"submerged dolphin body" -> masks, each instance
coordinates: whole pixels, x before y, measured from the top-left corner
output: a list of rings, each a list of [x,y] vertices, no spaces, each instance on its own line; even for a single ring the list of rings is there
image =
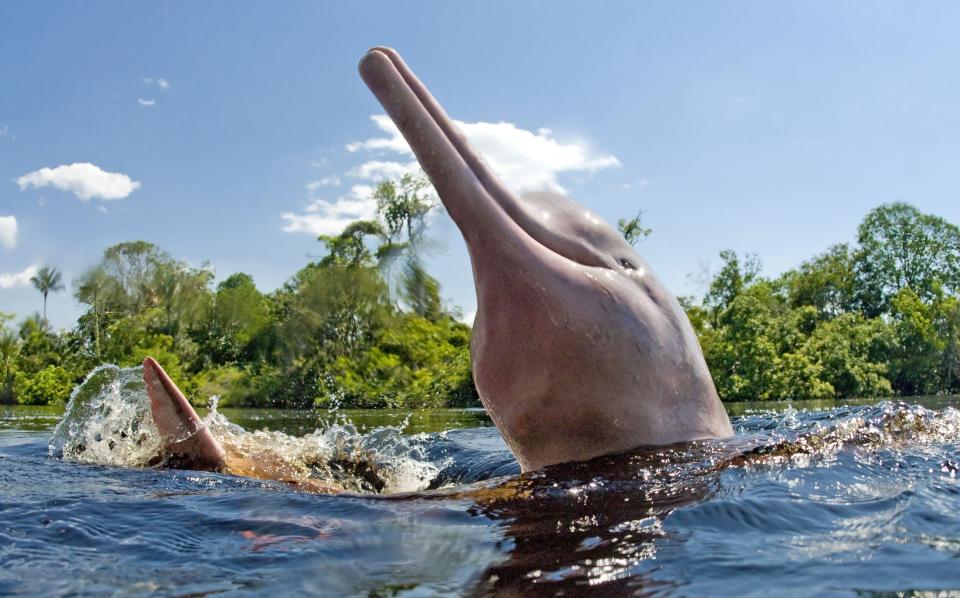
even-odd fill
[[[403,134],[466,241],[473,268],[478,304],[471,347],[474,376],[481,400],[524,470],[627,451],[635,447],[733,435],[731,425],[717,394],[692,326],[674,296],[665,288],[630,244],[594,213],[564,197],[544,192],[517,198],[501,182],[393,49],[373,48],[359,63],[360,75]]]

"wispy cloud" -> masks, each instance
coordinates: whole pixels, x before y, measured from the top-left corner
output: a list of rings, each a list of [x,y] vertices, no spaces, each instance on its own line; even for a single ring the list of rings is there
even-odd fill
[[[115,200],[124,199],[141,186],[140,182],[132,180],[127,174],[107,172],[92,163],[75,163],[52,168],[46,167],[26,174],[14,180],[22,191],[31,188],[41,188],[49,186],[72,193],[84,202],[97,197],[102,200]]]
[[[507,186],[518,192],[538,190],[565,191],[558,181],[558,176],[565,173],[592,173],[598,170],[621,166],[616,157],[598,152],[582,141],[558,141],[549,129],[526,130],[507,122],[492,123],[482,122],[468,123],[456,121],[457,125],[498,174]],[[338,185],[341,177],[331,176],[309,182],[306,186],[312,201],[303,212],[282,212],[283,230],[288,232],[317,234],[336,234],[354,220],[375,218],[376,204],[372,197],[373,183],[419,172],[419,165],[404,138],[388,116],[380,114],[369,117],[383,135],[346,144],[348,153],[366,153],[369,159],[350,169],[343,175],[367,183],[353,186],[348,194],[332,200],[314,198],[313,194],[322,187]],[[398,159],[390,160],[390,153]]]
[[[331,235],[339,233],[349,224],[357,220],[373,219],[376,214],[376,201],[372,198],[373,188],[366,185],[354,185],[348,194],[333,201],[318,199],[311,202],[302,213],[286,212],[282,213],[281,217],[285,222],[283,230],[287,232],[298,233],[308,233],[314,235]]]
[[[647,179],[642,179],[634,183],[627,182],[622,184],[621,188],[625,190],[629,190],[633,188],[648,186],[649,182]]]
[[[30,266],[21,272],[12,274],[0,273],[0,289],[7,289],[16,287],[25,286],[30,284],[30,279],[37,274],[38,270],[37,266]]]
[[[412,155],[412,151],[391,119],[386,115],[380,115],[372,115],[370,118],[380,130],[389,134],[389,137],[383,138],[374,138],[363,141],[348,143],[345,148],[350,152],[353,153],[363,150],[370,151],[385,151],[397,153],[404,153]]]
[[[142,77],[141,82],[146,86],[151,87],[155,86],[163,90],[166,90],[170,88],[170,83],[164,78]]]
[[[348,172],[348,176],[373,181],[381,181],[387,179],[396,179],[401,177],[406,174],[411,174],[416,173],[419,169],[419,164],[416,160],[404,163],[389,161],[381,161],[375,160],[366,162]]]
[[[583,141],[558,141],[550,129],[541,128],[534,132],[503,121],[496,123],[454,121],[471,143],[483,156],[508,187],[518,192],[541,190],[564,192],[556,177],[564,173],[593,173],[599,170],[622,166],[615,156],[597,152]],[[352,153],[362,150],[412,155],[412,151],[393,122],[385,115],[375,115],[370,117],[377,127],[388,135],[347,144],[347,150]],[[412,162],[369,161],[354,169],[350,174],[363,178],[409,171]]]
[[[167,79],[158,77],[142,77],[141,81],[144,86],[158,89],[162,92],[170,89],[170,84]],[[151,98],[150,99],[138,98],[138,103],[143,107],[151,107],[156,104],[156,100]]]
[[[9,129],[8,125],[4,123],[0,123],[0,138],[6,137],[9,133]]]
[[[340,177],[333,175],[335,176],[329,176],[316,180],[308,182],[305,186],[308,191],[313,192],[322,187],[335,187],[340,185],[341,181]]]
[[[12,216],[0,216],[0,246],[4,246],[8,249],[12,249],[17,245],[18,229],[18,224],[16,218]]]

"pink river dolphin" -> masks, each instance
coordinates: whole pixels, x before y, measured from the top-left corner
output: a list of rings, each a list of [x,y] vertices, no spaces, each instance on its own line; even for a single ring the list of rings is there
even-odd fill
[[[478,308],[473,327],[471,354],[474,377],[483,404],[524,471],[564,462],[583,461],[644,446],[731,436],[734,432],[716,391],[694,331],[680,304],[630,244],[598,215],[561,194],[539,193],[517,196],[505,186],[394,50],[374,47],[360,60],[359,74],[404,136],[465,240],[473,269]],[[167,441],[166,452],[176,462],[202,468],[222,468],[225,454],[178,389],[154,359],[143,362],[155,422]]]

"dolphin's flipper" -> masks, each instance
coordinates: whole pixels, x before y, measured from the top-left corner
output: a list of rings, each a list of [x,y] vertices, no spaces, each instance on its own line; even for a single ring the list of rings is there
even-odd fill
[[[223,449],[215,439],[180,390],[163,369],[152,357],[147,357],[143,364],[143,376],[150,402],[153,418],[163,440],[163,457],[168,465],[188,469],[219,470],[224,466],[225,454]]]

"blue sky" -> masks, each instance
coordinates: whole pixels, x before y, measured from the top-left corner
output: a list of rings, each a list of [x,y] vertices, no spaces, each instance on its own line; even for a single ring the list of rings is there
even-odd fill
[[[655,234],[639,248],[659,276],[678,294],[698,293],[694,276],[724,248],[760,253],[767,274],[777,274],[835,242],[850,241],[863,214],[880,203],[901,200],[960,223],[960,87],[959,5],[950,3],[832,2],[806,3],[725,2],[646,3],[632,2],[551,2],[287,2],[265,3],[8,2],[0,4],[0,310],[22,316],[40,308],[40,295],[21,281],[30,268],[51,264],[64,272],[69,291],[51,297],[49,311],[54,326],[70,326],[81,309],[72,299],[68,282],[98,260],[104,248],[120,241],[145,238],[195,266],[209,260],[220,279],[238,270],[251,273],[262,290],[272,290],[323,249],[313,233],[363,211],[363,194],[377,174],[408,166],[411,159],[371,117],[383,113],[356,73],[356,63],[370,45],[393,45],[454,116],[515,185],[559,187],[612,222],[641,208]],[[469,263],[457,230],[442,216],[431,227],[438,246],[431,260],[446,297],[469,314],[475,302]],[[56,168],[79,163],[96,165],[93,171]]]

